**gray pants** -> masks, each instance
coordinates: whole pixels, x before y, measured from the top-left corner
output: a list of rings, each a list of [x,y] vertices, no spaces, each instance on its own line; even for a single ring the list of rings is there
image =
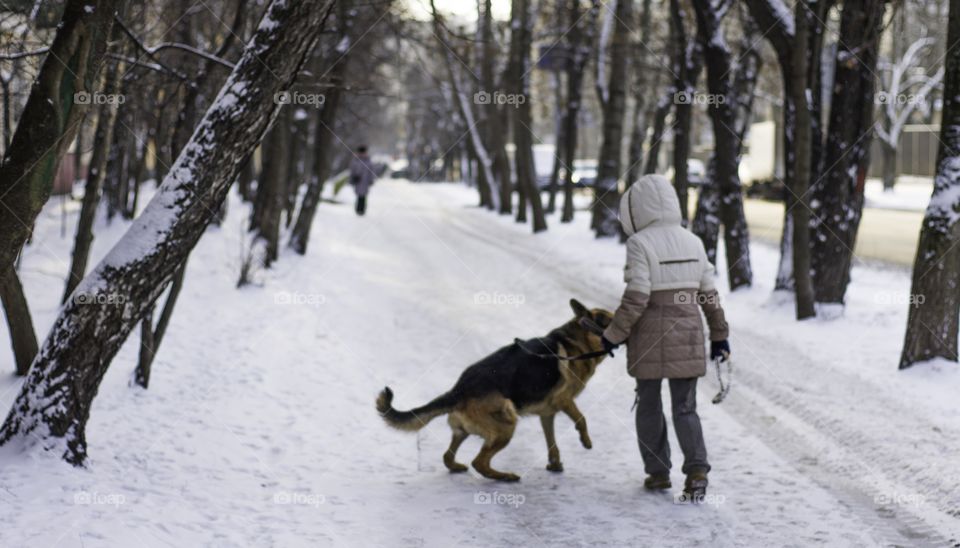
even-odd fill
[[[671,470],[670,448],[668,443],[666,421],[663,413],[661,397],[661,379],[654,380],[637,380],[636,397],[636,426],[639,446],[647,474],[666,474]],[[696,391],[697,377],[687,379],[669,379],[674,428],[684,456],[682,471],[686,474],[699,470],[706,472],[710,471],[700,420],[696,410]]]

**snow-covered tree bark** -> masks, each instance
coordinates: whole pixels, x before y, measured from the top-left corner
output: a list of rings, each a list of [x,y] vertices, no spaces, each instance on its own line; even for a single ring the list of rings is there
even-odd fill
[[[3,269],[12,264],[27,239],[34,221],[49,196],[63,155],[73,141],[90,101],[76,100],[80,96],[96,91],[97,77],[113,22],[118,0],[69,0],[66,5],[53,42],[36,78],[12,139],[0,165],[0,265]]]
[[[223,69],[214,59],[222,59],[239,39],[245,25],[247,10],[247,1],[240,1],[235,11],[232,25],[227,29],[222,42],[212,57],[204,58],[193,73],[194,81],[184,94],[182,106],[178,115],[170,142],[170,149],[179,152],[189,142],[203,108],[207,107],[209,94],[216,88],[212,85],[211,72]],[[184,283],[186,266],[186,259],[173,278],[156,325],[153,321],[156,305],[151,305],[145,313],[141,325],[141,344],[133,382],[144,389],[148,388],[152,369],[152,364],[158,353]],[[195,24],[188,24],[181,27],[180,43],[191,46],[196,44]],[[135,213],[137,191],[140,185],[140,176],[136,175],[132,178],[134,199],[128,210]],[[225,214],[226,201],[218,210],[213,222],[219,225]],[[136,154],[135,160],[142,172],[145,161],[142,154]],[[190,10],[189,0],[184,0],[182,8]]]
[[[59,452],[71,463],[82,464],[86,456],[85,428],[92,403],[107,368],[127,336],[171,280],[218,211],[242,165],[255,148],[280,107],[274,95],[290,87],[322,27],[333,0],[275,0],[269,4],[258,27],[238,63],[162,183],[156,195],[102,262],[85,278],[61,310],[0,432],[0,443],[18,443]]]
[[[950,0],[946,52],[943,106],[937,167],[932,197],[924,216],[917,253],[914,265],[906,335],[899,365],[901,369],[909,367],[915,363],[939,357],[958,362],[958,317],[960,313],[960,222],[960,48],[960,0]]]
[[[855,243],[864,202],[864,189],[869,163],[874,124],[876,67],[881,34],[883,29],[886,0],[845,0],[842,11],[832,98],[830,105],[830,121],[823,150],[823,169],[812,182],[811,193],[814,211],[811,259],[813,268],[816,300],[821,303],[842,304],[849,281]]]
[[[618,185],[621,177],[623,127],[626,116],[626,96],[628,84],[628,72],[631,41],[631,23],[633,19],[633,0],[618,0],[615,7],[612,37],[611,41],[608,80],[601,80],[597,83],[604,86],[601,90],[603,119],[602,143],[598,159],[598,171],[594,190],[595,194],[592,215],[592,225],[597,237],[609,237],[621,235],[621,229],[618,217],[620,194]],[[613,9],[608,5],[604,9]]]
[[[750,126],[757,83],[762,63],[762,57],[757,47],[758,43],[759,31],[751,17],[742,8],[739,12],[741,30],[740,43],[732,86],[737,122],[732,130],[737,136],[737,141],[741,150]],[[708,175],[705,182],[698,190],[698,201],[695,215],[691,225],[692,231],[699,236],[704,244],[708,259],[715,264],[719,232],[721,224],[721,208],[720,193],[714,173],[714,166],[712,162],[708,166]]]
[[[739,129],[743,114],[740,110],[740,98],[735,91],[734,84],[737,75],[732,62],[732,54],[724,39],[722,22],[731,4],[724,2],[716,3],[711,0],[694,0],[693,5],[697,20],[698,36],[702,46],[707,73],[708,89],[713,99],[708,108],[714,132],[714,152],[710,162],[710,176],[719,194],[719,212],[724,231],[728,275],[731,291],[752,284],[752,275],[749,250],[749,236],[743,208],[743,193],[738,171],[742,145]]]

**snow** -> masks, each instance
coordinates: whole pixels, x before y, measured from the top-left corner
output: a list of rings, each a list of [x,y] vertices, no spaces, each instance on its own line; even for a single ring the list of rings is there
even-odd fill
[[[960,219],[960,156],[948,156],[940,161],[938,168],[938,173],[934,184],[936,191],[931,198],[927,210],[927,216],[942,218],[946,220],[946,226],[951,226]]]
[[[930,201],[933,188],[933,180],[927,177],[900,175],[893,189],[884,191],[882,180],[873,178],[867,180],[865,186],[865,206],[869,208],[923,212]]]
[[[475,474],[449,475],[440,461],[450,433],[442,418],[415,435],[389,430],[374,411],[373,400],[384,384],[394,388],[397,408],[417,406],[450,387],[464,367],[514,338],[540,335],[569,318],[570,296],[592,306],[614,307],[622,290],[623,246],[593,237],[582,209],[573,224],[551,223],[551,231],[533,236],[525,226],[475,207],[477,191],[450,184],[420,185],[384,179],[372,191],[367,217],[357,218],[348,203],[320,206],[307,257],[288,252],[254,285],[236,290],[249,209],[232,195],[227,220],[201,238],[188,267],[186,282],[146,391],[128,385],[140,345],[135,336],[119,352],[94,401],[88,432],[88,468],[76,470],[50,454],[20,453],[15,446],[0,449],[0,493],[4,518],[0,546],[425,546],[535,544],[690,546],[824,545],[829,546],[943,545],[960,540],[960,524],[946,513],[960,505],[960,476],[953,461],[960,450],[959,366],[941,361],[896,371],[909,294],[909,272],[857,266],[843,316],[795,323],[791,296],[770,291],[779,256],[773,248],[754,244],[755,287],[724,296],[735,359],[731,394],[719,407],[708,402],[718,389],[713,371],[700,383],[700,409],[712,466],[709,503],[698,507],[673,503],[682,479],[675,440],[674,490],[664,494],[645,494],[630,408],[634,391],[621,354],[604,363],[577,402],[587,418],[595,448],[584,450],[570,421],[558,417],[557,436],[566,472],[549,474],[538,420],[524,418],[511,443],[493,462],[524,477],[520,484],[494,483]],[[56,315],[72,239],[59,237],[60,210],[55,202],[44,209],[21,269],[39,333],[45,332]],[[98,221],[92,259],[100,259],[131,224]],[[6,410],[18,391],[19,379],[0,377],[0,403]],[[460,450],[467,463],[480,446],[473,437]],[[68,227],[74,226],[80,204],[68,202]],[[13,371],[12,357],[0,351],[0,371]],[[8,348],[7,331],[0,328],[0,347]]]
[[[791,36],[795,35],[795,24],[793,12],[791,10],[782,0],[765,0],[768,6],[768,10],[773,14],[777,24],[782,24],[787,35]]]

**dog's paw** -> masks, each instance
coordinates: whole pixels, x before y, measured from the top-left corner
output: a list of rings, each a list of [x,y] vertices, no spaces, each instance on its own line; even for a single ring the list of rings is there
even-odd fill
[[[508,482],[520,482],[520,476],[512,473],[506,473],[501,476],[503,477],[497,478],[501,481]]]
[[[446,466],[450,473],[460,473],[467,472],[469,468],[467,466],[460,463],[454,463]]]
[[[585,436],[581,436],[581,442],[583,447],[587,449],[592,449],[592,443],[591,439],[587,436],[583,435]]]
[[[561,462],[551,462],[546,466],[546,470],[553,472],[563,472],[564,468]]]

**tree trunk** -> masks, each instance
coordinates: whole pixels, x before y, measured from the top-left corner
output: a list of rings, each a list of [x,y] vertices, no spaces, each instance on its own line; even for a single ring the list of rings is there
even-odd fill
[[[153,325],[153,306],[151,306],[141,323],[141,343],[138,362],[134,377],[135,383],[145,389],[148,388],[153,362],[165,334],[184,283],[186,268],[185,263],[173,277],[167,297],[155,329]]]
[[[518,205],[517,222],[526,222],[526,203],[530,204],[532,216],[532,231],[536,233],[547,229],[546,219],[538,186],[532,150],[533,145],[532,120],[529,84],[531,68],[530,63],[530,53],[532,42],[532,28],[533,22],[531,0],[513,0],[512,11],[511,48],[512,54],[510,74],[511,92],[518,101],[512,116],[514,143],[516,147],[515,157],[517,184],[520,199]]]
[[[673,64],[675,68],[675,119],[673,129],[673,149],[674,185],[680,202],[682,223],[686,226],[688,218],[688,190],[689,186],[688,167],[693,110],[693,101],[696,95],[696,88],[702,66],[702,53],[701,40],[688,40],[685,29],[686,14],[679,0],[670,0],[671,30],[675,59]]]
[[[948,24],[940,143],[933,194],[924,216],[916,258],[914,264],[906,335],[899,365],[901,370],[916,363],[936,358],[958,361],[958,317],[960,310],[960,246],[960,224],[958,219],[960,188],[960,55],[953,47],[960,42],[960,0],[950,0]]]
[[[4,267],[0,274],[0,297],[5,313],[13,351],[17,376],[24,376],[28,373],[30,366],[38,351],[38,344],[28,304],[17,272],[12,264]]]
[[[556,106],[555,125],[555,129],[556,137],[555,142],[554,159],[548,187],[549,195],[546,213],[551,214],[556,211],[557,196],[559,189],[559,178],[561,170],[564,166],[562,159],[564,155],[562,148],[564,144],[565,140],[563,133],[565,127],[564,114],[565,113],[562,80],[558,72],[554,71],[551,75],[552,83],[555,89],[555,102]],[[568,171],[572,170],[572,165],[566,164],[568,167]]]
[[[110,147],[113,142],[114,129],[118,114],[119,105],[114,102],[107,102],[100,106],[94,138],[93,149],[84,189],[84,195],[78,221],[71,263],[61,303],[65,303],[85,274],[90,251],[94,237],[93,227],[100,201],[102,185],[106,170]],[[109,63],[105,77],[105,92],[109,94],[118,94],[120,87],[119,74],[125,70],[122,62]]]
[[[792,212],[796,204],[796,196],[790,186],[795,179],[795,156],[796,106],[793,99],[793,70],[790,62],[785,63],[781,62],[781,71],[785,90],[791,91],[784,94],[783,119],[781,133],[784,145],[784,189],[783,193],[784,209],[783,228],[781,232],[780,255],[775,280],[774,289],[781,291],[791,291],[795,290],[793,259],[793,232],[794,222]]]
[[[715,146],[710,165],[716,188],[708,190],[707,195],[716,192],[719,196],[708,196],[705,200],[718,200],[720,218],[723,225],[728,277],[731,290],[752,285],[752,275],[749,250],[749,236],[743,208],[742,187],[738,172],[742,144],[739,130],[741,117],[750,114],[740,112],[740,96],[735,92],[734,83],[736,76],[732,63],[732,55],[724,39],[722,24],[723,13],[709,0],[694,0],[693,4],[697,20],[698,38],[702,45],[707,73],[708,88],[714,100],[710,102],[708,111],[712,122]],[[715,236],[705,242],[715,245]]]
[[[897,149],[882,141],[881,145],[883,164],[882,172],[883,188],[886,192],[894,189],[898,177],[897,160]]]
[[[666,126],[666,119],[673,105],[675,94],[675,89],[671,86],[660,100],[654,113],[654,120],[652,133],[643,172],[645,174],[653,174],[657,172],[659,167],[659,158],[661,146]]]
[[[610,51],[609,79],[607,85],[606,99],[603,105],[603,130],[602,143],[599,155],[592,223],[597,237],[606,237],[619,236],[622,230],[618,218],[620,194],[619,189],[619,180],[621,176],[621,150],[624,130],[623,123],[626,116],[626,90],[628,83],[628,60],[630,53],[631,22],[633,21],[633,0],[618,0],[616,4],[614,28]]]
[[[90,101],[77,100],[96,91],[97,76],[110,33],[117,0],[69,0],[66,5],[53,42],[36,78],[12,139],[0,167],[0,267],[11,266],[29,235],[33,223],[50,194],[63,155],[73,141]]]
[[[335,125],[341,102],[352,37],[350,31],[355,13],[351,8],[353,0],[344,0],[337,3],[337,28],[340,39],[338,43],[346,48],[335,58],[331,66],[325,72],[331,85],[324,96],[324,103],[317,116],[314,136],[312,168],[288,244],[297,253],[302,255],[306,253],[313,221],[322,196],[325,181],[329,176],[333,146],[336,136],[333,129]]]
[[[333,128],[341,100],[342,92],[340,87],[346,63],[338,60],[336,65],[331,70],[331,80],[339,83],[327,91],[324,104],[318,115],[315,131],[313,153],[314,157],[312,169],[293,229],[290,236],[289,245],[297,254],[304,255],[307,249],[313,220],[322,196],[325,182],[329,175],[332,154],[331,149],[335,139]]]
[[[652,25],[651,0],[643,0],[640,21],[640,43],[635,49],[634,85],[633,83],[634,108],[628,153],[628,167],[626,173],[626,181],[628,186],[638,178],[642,168],[643,156],[643,148],[648,127],[648,122],[653,111],[648,101],[648,96],[656,94],[658,90],[662,71],[656,69],[651,82],[648,72],[651,47],[650,46]]]
[[[0,441],[36,445],[60,452],[70,463],[82,464],[86,456],[85,427],[93,400],[106,369],[132,329],[166,287],[210,223],[247,157],[251,154],[277,112],[274,95],[289,88],[321,30],[333,0],[301,0],[297,2],[273,1],[266,9],[261,23],[219,94],[203,118],[189,144],[183,149],[155,196],[106,258],[84,280],[76,290],[90,295],[90,304],[80,305],[71,299],[61,310],[3,426]]]
[[[251,229],[256,233],[256,237],[265,244],[264,266],[268,267],[278,259],[281,217],[286,197],[287,171],[288,164],[285,153],[290,145],[290,134],[288,125],[291,109],[287,108],[281,111],[266,138],[263,169],[257,185],[255,205],[251,219]]]
[[[740,18],[743,32],[740,50],[737,54],[736,72],[733,76],[732,93],[733,108],[736,116],[736,123],[729,133],[736,136],[738,155],[742,153],[742,147],[750,128],[755,91],[761,65],[761,56],[756,47],[759,32],[751,17],[745,14]],[[698,204],[691,228],[702,240],[709,260],[715,264],[719,231],[721,224],[721,204],[716,177],[715,164],[711,159],[706,179],[698,192]],[[733,247],[737,244],[733,242],[727,245]]]
[[[585,14],[581,14],[580,0],[570,0],[569,17],[570,25],[568,34],[569,46],[572,53],[567,66],[567,101],[565,107],[563,136],[564,140],[563,150],[565,163],[568,168],[565,174],[564,185],[564,201],[561,222],[571,222],[574,218],[574,208],[573,197],[574,191],[573,170],[578,144],[578,125],[582,99],[583,74],[589,59],[589,52],[597,17],[599,12],[599,0],[593,0],[586,22],[581,22]]]
[[[874,122],[876,68],[887,0],[846,0],[843,4],[829,127],[824,151],[826,172],[821,174],[811,189],[812,200],[817,204],[812,243],[812,262],[817,302],[842,304],[849,281],[857,233],[864,203],[864,188],[869,164]]]
[[[795,179],[791,185],[797,204],[792,207],[792,218],[794,230],[792,232],[792,250],[796,303],[796,318],[800,320],[815,316],[813,287],[811,273],[809,220],[810,212],[808,193],[812,160],[813,139],[812,132],[811,99],[813,92],[808,85],[807,62],[807,50],[796,46],[792,60],[793,102],[797,107],[795,132],[796,136],[794,145],[795,155]],[[795,16],[796,36],[798,43],[806,43],[809,24],[812,14],[806,0],[801,0],[797,3]]]
[[[500,193],[497,202],[499,206],[499,214],[512,214],[512,194],[511,171],[505,145],[506,141],[504,133],[507,129],[503,117],[503,112],[495,104],[487,105],[487,115],[483,121],[483,140],[490,159],[496,191]],[[481,52],[480,77],[482,87],[485,92],[492,93],[497,87],[495,76],[496,57],[499,46],[495,41],[493,31],[492,0],[482,0],[483,6],[480,33],[482,44]]]
[[[795,164],[797,156],[795,142],[798,110],[794,99],[803,93],[805,110],[810,122],[810,165],[803,184],[808,187],[811,175],[820,171],[822,145],[820,122],[822,105],[821,94],[821,52],[824,37],[827,33],[826,24],[827,14],[834,0],[808,0],[804,2],[805,8],[813,16],[802,39],[797,37],[795,17],[781,0],[744,0],[753,20],[764,30],[762,34],[771,44],[776,53],[783,83],[784,97],[782,132],[784,144],[784,184],[786,188],[784,196],[785,213],[780,247],[781,255],[775,283],[775,290],[793,290],[796,284],[791,278],[796,270],[792,262],[794,258],[794,241],[797,236],[794,226],[793,212],[798,205],[797,197],[802,195],[792,186],[797,179]],[[805,90],[797,90],[795,75],[799,73],[793,65],[800,54],[797,49],[804,51],[804,83],[810,94],[808,101]]]

